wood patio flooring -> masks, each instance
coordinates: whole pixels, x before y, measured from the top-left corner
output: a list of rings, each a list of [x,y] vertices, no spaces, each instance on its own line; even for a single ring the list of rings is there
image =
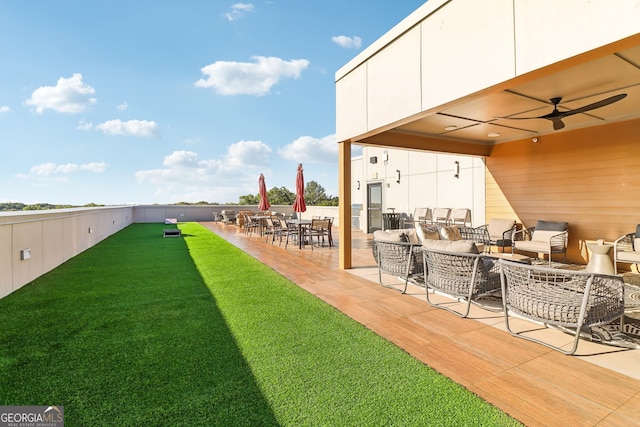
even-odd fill
[[[580,340],[577,356],[567,356],[543,346],[510,336],[505,330],[502,314],[474,308],[469,319],[462,319],[446,311],[430,307],[426,302],[423,289],[413,286],[406,295],[379,285],[368,236],[359,232],[353,234],[353,269],[345,271],[338,268],[338,248],[299,249],[291,244],[287,249],[266,243],[264,238],[244,235],[236,226],[204,222],[204,226],[285,276],[298,285],[401,348],[422,362],[455,381],[528,426],[640,426],[640,350],[626,350]],[[539,331],[562,343],[573,338],[556,331]],[[396,278],[386,277],[386,282],[400,284]]]

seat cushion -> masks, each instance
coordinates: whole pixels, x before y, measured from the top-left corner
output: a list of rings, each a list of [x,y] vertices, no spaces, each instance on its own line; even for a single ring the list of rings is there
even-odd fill
[[[488,234],[491,240],[495,240],[502,239],[504,232],[511,229],[515,224],[515,220],[507,219],[499,219],[495,218],[491,219],[487,227]]]
[[[541,252],[548,253],[549,249],[549,241],[516,241],[512,243],[515,245],[515,249],[527,251],[532,252]]]
[[[419,239],[415,229],[405,229],[405,234],[408,238],[408,241],[413,244],[420,244],[421,242]]]
[[[409,230],[376,230],[373,235],[374,240],[378,240],[388,242],[409,242],[409,237],[406,232]]]
[[[426,249],[432,249],[440,251],[463,253],[469,253],[478,254],[479,252],[477,247],[475,243],[471,241],[465,240],[450,241],[448,240],[439,240],[425,239],[422,244],[422,247]]]
[[[640,251],[619,251],[621,252],[617,252],[617,261],[624,261],[636,263],[640,263]]]

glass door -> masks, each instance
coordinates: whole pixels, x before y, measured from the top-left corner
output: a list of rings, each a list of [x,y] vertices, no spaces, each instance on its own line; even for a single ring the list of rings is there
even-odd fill
[[[368,233],[372,233],[377,230],[381,230],[383,228],[382,205],[382,182],[377,183],[372,183],[367,185],[367,215]]]

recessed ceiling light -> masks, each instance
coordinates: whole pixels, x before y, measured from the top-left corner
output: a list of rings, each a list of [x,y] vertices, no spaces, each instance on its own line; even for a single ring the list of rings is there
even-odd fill
[[[495,132],[493,133],[489,133],[487,136],[491,138],[495,138],[500,136],[502,134]]]
[[[447,126],[443,129],[446,131],[452,131],[457,129],[457,126],[453,125],[449,125],[451,126]]]

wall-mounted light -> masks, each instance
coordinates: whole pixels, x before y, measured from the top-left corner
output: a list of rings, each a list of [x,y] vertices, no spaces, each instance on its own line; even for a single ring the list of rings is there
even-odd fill
[[[25,248],[20,251],[20,259],[23,260],[27,260],[31,258],[31,255],[30,248]]]
[[[459,161],[455,161],[454,164],[454,178],[458,179],[459,178],[460,170],[460,165]]]
[[[369,158],[370,164],[377,164],[377,156],[373,156]]]
[[[358,179],[357,184],[357,190],[360,190],[360,182]]]
[[[385,150],[383,154],[383,160],[386,164],[388,161],[388,152]]]
[[[396,170],[396,182],[400,184],[401,174],[400,170]]]
[[[93,232],[92,227],[88,227],[88,233],[91,234]]]

